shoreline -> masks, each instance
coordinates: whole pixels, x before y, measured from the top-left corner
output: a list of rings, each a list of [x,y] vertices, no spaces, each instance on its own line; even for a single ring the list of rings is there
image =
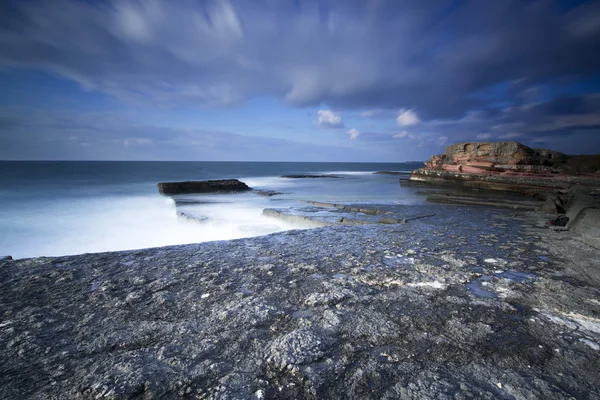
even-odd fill
[[[0,325],[0,360],[0,397],[102,397],[107,398],[162,396],[169,398],[192,396],[208,398],[435,397],[449,396],[539,398],[592,397],[600,395],[594,371],[600,370],[600,277],[593,264],[598,251],[575,240],[577,233],[544,228],[545,217],[532,213],[486,208],[427,205],[439,211],[436,216],[393,225],[339,225],[240,239],[127,251],[1,261],[0,302],[4,311]]]

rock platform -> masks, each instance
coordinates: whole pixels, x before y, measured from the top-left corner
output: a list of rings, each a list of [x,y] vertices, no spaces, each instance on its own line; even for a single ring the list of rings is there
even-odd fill
[[[336,225],[238,240],[110,253],[0,261],[0,398],[101,398],[312,399],[316,398],[497,399],[587,399],[600,398],[600,273],[597,250],[580,241],[575,231],[554,231],[544,227],[546,217],[521,211],[431,204],[412,212],[416,215],[435,207],[436,215],[400,224]],[[408,206],[369,205],[393,214],[364,215],[364,219],[408,215]]]
[[[253,190],[243,182],[236,179],[225,179],[223,180],[191,181],[175,182],[162,182],[157,184],[159,193],[165,195],[175,195],[199,193],[233,193]]]

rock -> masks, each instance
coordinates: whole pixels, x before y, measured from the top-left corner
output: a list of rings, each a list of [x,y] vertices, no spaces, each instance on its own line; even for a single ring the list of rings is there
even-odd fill
[[[553,226],[565,227],[568,223],[570,218],[563,215],[561,215],[551,220],[546,224]]]
[[[6,256],[0,256],[0,261],[9,261],[13,260],[12,256],[8,255]]]
[[[229,193],[253,190],[243,182],[236,179],[227,179],[225,180],[190,181],[178,182],[162,182],[157,184],[159,192],[164,195],[172,195],[198,193]]]
[[[575,157],[551,150],[530,148],[518,142],[467,142],[448,146],[443,154],[434,156],[425,163],[425,167],[412,172],[409,178],[410,182],[419,182],[433,184],[449,182],[468,188],[514,192],[533,196],[544,199],[557,189],[567,189],[574,185],[600,186],[600,180],[598,176],[590,174],[572,174],[570,165]],[[554,211],[550,203],[545,209],[548,213]],[[592,165],[592,161],[586,161],[588,165]],[[556,211],[560,212],[560,207]]]
[[[443,169],[443,165],[459,165],[474,168],[476,172],[489,170],[493,170],[498,166],[503,169],[525,170],[531,170],[533,166],[547,166],[551,161],[565,155],[563,153],[542,149],[532,149],[518,142],[466,142],[448,146],[442,155],[434,156],[426,163],[427,168],[432,169]],[[463,172],[469,172],[468,168]],[[539,170],[546,170],[542,168]]]
[[[176,206],[202,205],[211,204],[223,204],[223,202],[210,200],[205,200],[185,198],[173,197]]]
[[[285,194],[284,193],[272,190],[256,190],[255,188],[254,192],[259,195],[269,197],[277,195]]]
[[[427,195],[427,202],[454,204],[461,205],[469,205],[484,206],[502,208],[507,208],[517,210],[523,210],[534,211],[538,210],[543,203],[534,200],[530,201],[523,200],[496,198],[490,197],[483,195],[475,196],[474,194],[468,195],[462,194],[456,195],[448,193],[434,193],[420,192],[423,194]],[[555,212],[547,212],[551,214]]]
[[[537,399],[600,398],[600,353],[596,349],[600,343],[598,250],[573,242],[570,232],[564,235],[538,228],[539,215],[481,207],[475,219],[471,208],[418,205],[414,215],[436,212],[436,219],[419,219],[403,225],[372,224],[288,231],[260,237],[118,252],[24,259],[3,263],[0,278],[0,361],[0,399],[165,398],[250,399],[408,398],[412,399],[497,398]],[[407,217],[409,205],[376,206]],[[472,291],[472,282],[480,283],[481,291]],[[531,278],[517,280],[519,272]],[[363,215],[374,220],[382,217]]]
[[[407,171],[377,171],[372,173],[374,174],[393,175],[408,175],[411,173]]]
[[[294,224],[304,225],[308,227],[320,227],[330,225],[330,223],[314,218],[310,216],[290,214],[284,210],[280,210],[267,208],[262,211],[262,215],[279,219],[280,220]]]
[[[371,215],[388,214],[392,213],[388,210],[383,210],[371,208],[363,207],[359,207],[348,205],[332,203],[321,202],[313,201],[304,201],[307,203],[316,207],[331,208],[336,208],[340,210],[351,212],[356,212]]]
[[[334,342],[328,336],[315,330],[305,329],[301,329],[282,336],[273,342],[267,355],[267,362],[271,364],[276,368],[285,369],[294,366],[311,362],[321,358]]]
[[[561,213],[557,207],[557,206],[552,196],[548,196],[544,204],[541,208],[540,210],[542,213],[549,214],[559,214]]]
[[[584,187],[578,187],[573,190],[573,200],[571,205],[567,211],[566,216],[570,218],[568,225],[569,229],[575,233],[580,234],[579,239],[585,243],[600,250],[600,194],[596,193]]]
[[[180,217],[190,221],[197,222],[204,222],[208,220],[208,217],[204,216],[198,216],[192,215],[188,213],[179,211],[180,212],[177,212],[178,217]]]

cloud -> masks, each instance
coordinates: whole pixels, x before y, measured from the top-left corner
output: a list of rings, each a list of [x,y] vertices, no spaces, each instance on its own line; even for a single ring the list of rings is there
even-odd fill
[[[396,118],[398,125],[403,126],[409,126],[417,124],[421,121],[420,120],[418,116],[414,110],[408,109],[401,109],[397,118]]]
[[[352,128],[346,133],[349,135],[351,140],[355,140],[360,134],[360,133],[361,132],[354,128]]]
[[[255,161],[370,161],[382,156],[372,149],[358,149],[342,145],[332,146],[297,142],[292,140],[244,135],[225,131],[146,124],[143,118],[130,118],[121,112],[87,112],[63,110],[41,111],[27,111],[28,118],[24,118],[14,110],[0,108],[0,121],[10,121],[0,131],[0,160],[36,159],[53,160],[152,160]]]
[[[393,135],[393,138],[399,139],[406,138],[408,136],[408,132],[407,131],[403,131],[403,132]]]
[[[514,139],[519,137],[523,135],[520,133],[512,132],[507,133],[498,135],[498,139]]]
[[[319,110],[317,113],[317,119],[315,122],[316,125],[322,128],[340,129],[344,128],[344,124],[342,118],[342,114],[338,112],[334,112],[330,110]]]
[[[597,153],[600,148],[600,95],[593,94],[580,96],[564,96],[547,101],[500,109],[474,110],[457,119],[444,119],[422,122],[419,126],[419,130],[425,132],[424,136],[445,136],[451,142],[473,141],[482,140],[491,141],[516,140],[530,146],[537,146],[542,143],[552,149],[569,153]]]
[[[306,0],[301,2],[266,0],[259,8],[252,2],[232,0],[132,1],[30,0],[0,4],[0,66],[35,68],[73,80],[88,90],[102,91],[125,101],[208,106],[231,106],[259,96],[270,96],[297,106],[325,104],[336,109],[417,109],[423,119],[459,117],[472,107],[488,104],[495,95],[480,97],[470,94],[485,92],[503,82],[515,82],[501,94],[514,101],[518,92],[566,77],[581,79],[597,72],[600,67],[600,53],[596,50],[600,26],[593,18],[600,12],[599,2],[587,2],[565,11],[559,2],[547,0],[523,3],[519,0],[456,2],[450,8],[445,0],[384,0],[364,2]]]

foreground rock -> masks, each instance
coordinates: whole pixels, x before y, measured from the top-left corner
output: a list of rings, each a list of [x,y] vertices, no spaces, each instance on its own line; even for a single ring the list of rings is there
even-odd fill
[[[516,142],[468,142],[448,146],[443,154],[435,156],[425,163],[425,168],[411,172],[409,182],[440,183],[449,183],[469,188],[515,192],[535,196],[544,200],[549,192],[559,189],[567,189],[574,185],[600,186],[600,156],[596,165],[594,156],[568,156],[559,152],[543,149],[533,149]]]
[[[294,174],[290,175],[282,175],[281,178],[297,179],[318,178],[342,178],[342,177],[338,175],[328,174],[320,174],[316,175],[312,174]]]
[[[226,180],[189,181],[179,182],[163,182],[157,184],[160,194],[167,195],[173,195],[199,193],[229,193],[253,190],[243,182],[236,179],[228,179]]]
[[[544,222],[531,215],[480,207],[475,219],[471,208],[428,205],[437,209],[436,216],[399,225],[335,226],[239,240],[134,251],[0,262],[0,398],[135,398],[298,399],[330,398],[487,399],[533,399],[600,398],[600,302],[600,271],[597,267],[598,251],[572,240],[579,235],[571,231],[557,233],[543,227]]]

